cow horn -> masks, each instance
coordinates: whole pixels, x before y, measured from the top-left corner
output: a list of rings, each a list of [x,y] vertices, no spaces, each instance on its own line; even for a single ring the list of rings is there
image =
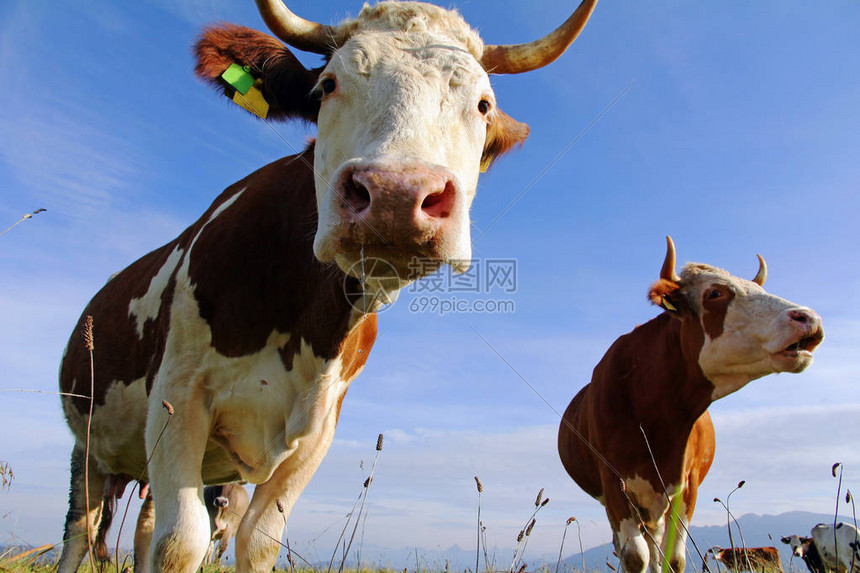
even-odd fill
[[[547,65],[562,55],[583,29],[595,7],[597,0],[584,0],[569,18],[558,28],[544,37],[529,43],[512,45],[485,45],[480,65],[490,74],[513,74],[527,72]]]
[[[676,258],[675,247],[671,236],[666,236],[667,244],[667,251],[661,271],[660,278],[676,283],[680,282],[680,278],[675,271]]]
[[[259,11],[269,29],[279,38],[289,45],[304,51],[322,54],[330,53],[341,44],[336,28],[303,19],[295,14],[286,7],[282,0],[256,0]]]
[[[767,278],[767,266],[765,261],[763,257],[758,253],[757,255],[759,262],[759,269],[752,281],[760,286],[763,286]]]

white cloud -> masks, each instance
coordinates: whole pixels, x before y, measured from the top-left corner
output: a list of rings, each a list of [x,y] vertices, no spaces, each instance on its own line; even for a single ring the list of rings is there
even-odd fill
[[[60,110],[61,102],[47,102],[38,114],[22,115],[9,111],[0,113],[0,129],[6,142],[2,151],[4,161],[20,186],[25,186],[39,206],[83,217],[110,203],[113,196],[127,190],[138,169],[136,154],[128,144],[99,128],[94,117],[85,118],[90,112],[83,110]]]

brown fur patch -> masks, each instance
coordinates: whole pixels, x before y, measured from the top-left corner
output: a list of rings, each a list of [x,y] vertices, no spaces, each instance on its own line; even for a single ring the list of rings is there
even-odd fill
[[[493,115],[487,126],[487,135],[481,159],[482,168],[487,168],[499,157],[510,151],[516,146],[521,146],[529,135],[529,128],[527,124],[517,121],[497,108],[493,111]]]
[[[377,314],[370,314],[348,335],[341,348],[342,366],[341,379],[351,382],[362,370],[375,341],[377,333]],[[340,395],[337,405],[337,420],[339,418],[342,405],[346,392]]]
[[[671,281],[661,278],[651,286],[648,295],[649,300],[655,305],[662,306],[664,296],[665,297],[670,296],[680,289],[680,285]]]
[[[204,29],[193,48],[197,62],[195,72],[199,78],[223,90],[232,98],[232,88],[221,78],[221,74],[233,63],[243,66],[248,66],[252,75],[263,80],[263,93],[270,106],[268,118],[281,121],[292,118],[301,118],[315,123],[319,109],[319,100],[310,94],[322,68],[307,70],[279,40],[267,34],[242,26],[231,24],[220,24]]]
[[[715,285],[706,290],[702,304],[703,308],[702,324],[705,331],[712,340],[720,336],[724,329],[724,322],[729,305],[736,295],[729,288],[724,285]],[[711,298],[707,295],[713,291],[718,291],[721,295],[715,298]]]

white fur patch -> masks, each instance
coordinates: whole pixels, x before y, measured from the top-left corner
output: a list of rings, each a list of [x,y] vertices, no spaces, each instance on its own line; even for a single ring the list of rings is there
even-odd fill
[[[90,433],[90,452],[99,462],[101,472],[108,474],[124,473],[136,477],[140,476],[144,469],[146,456],[143,441],[144,428],[147,415],[146,377],[127,383],[120,381],[113,382],[106,392],[104,405],[96,405],[93,410]],[[63,399],[63,406],[70,427],[80,443],[84,444],[86,437],[87,413],[81,413],[70,399]]]
[[[150,282],[147,292],[142,297],[131,299],[129,306],[129,316],[135,319],[138,337],[143,340],[144,332],[144,327],[147,320],[155,320],[158,316],[162,302],[163,293],[183,254],[183,250],[177,246]]]
[[[349,383],[340,379],[341,357],[326,361],[316,356],[304,339],[300,344],[300,351],[293,357],[292,370],[287,371],[281,359],[280,350],[291,339],[288,333],[272,332],[263,348],[254,354],[238,357],[225,357],[211,347],[211,332],[205,320],[200,316],[188,275],[189,258],[187,254],[177,274],[177,289],[171,309],[171,324],[162,365],[154,385],[150,403],[159,407],[162,399],[168,400],[176,409],[198,410],[201,400],[209,418],[209,436],[196,435],[197,430],[176,433],[184,440],[211,442],[220,445],[223,451],[208,447],[203,462],[203,481],[210,482],[228,473],[257,484],[267,480],[278,465],[294,452],[303,438],[321,431],[329,418],[336,415],[337,402]],[[187,446],[179,442],[168,445],[179,455]],[[170,424],[184,424],[183,418],[176,415]]]
[[[669,507],[669,501],[662,491],[656,491],[648,480],[637,476],[626,480],[628,496],[636,502],[636,504],[646,511],[647,515],[641,515],[647,525],[657,527],[661,521],[663,516]],[[671,486],[667,488],[670,495],[674,494],[677,488]]]
[[[358,159],[390,163],[423,164],[448,170],[457,182],[457,217],[450,222],[449,245],[444,256],[447,261],[470,260],[471,254],[468,211],[476,191],[482,153],[487,131],[487,119],[477,111],[480,99],[495,102],[488,75],[461,41],[434,30],[407,35],[378,33],[355,36],[333,55],[322,76],[337,79],[337,91],[323,99],[318,120],[318,136],[315,146],[315,184],[320,218],[313,250],[320,260],[331,261],[339,251],[338,231],[342,224],[336,208],[343,200],[330,190],[339,169],[351,160]]]

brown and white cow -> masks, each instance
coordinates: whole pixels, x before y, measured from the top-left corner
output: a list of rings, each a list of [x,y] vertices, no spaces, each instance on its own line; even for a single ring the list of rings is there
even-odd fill
[[[238,484],[233,483],[224,485],[208,486],[204,487],[204,503],[209,514],[211,539],[204,562],[204,564],[214,563],[219,564],[229,542],[235,535],[249,505],[249,497],[245,488]]]
[[[66,418],[76,438],[61,573],[76,570],[86,550],[87,524],[96,532],[105,493],[110,497],[132,479],[150,483],[153,502],[138,522],[141,544],[151,539],[151,563],[156,570],[192,572],[202,560],[210,538],[203,496],[203,485],[244,480],[258,485],[236,538],[238,571],[271,570],[288,513],[329,448],[346,388],[362,369],[376,337],[375,293],[403,287],[417,257],[423,272],[447,263],[462,272],[470,260],[469,211],[481,169],[525,139],[529,128],[498,110],[488,74],[519,73],[545,66],[563,53],[585,25],[597,0],[585,0],[560,28],[531,44],[487,46],[456,12],[417,2],[386,2],[363,8],[358,17],[333,27],[305,21],[276,0],[256,0],[268,27],[287,45],[326,56],[323,67],[306,70],[283,43],[265,34],[232,24],[207,28],[196,45],[198,75],[237,98],[220,76],[232,63],[247,67],[269,107],[269,120],[302,119],[318,124],[317,140],[301,153],[273,162],[226,189],[200,218],[174,240],[148,254],[111,278],[82,313],[94,318],[95,355],[88,483],[83,477],[91,378],[89,354],[75,328],[62,362],[60,384]],[[390,265],[374,265],[363,277],[358,270],[366,257],[385,259]]]
[[[715,561],[723,564],[728,570],[737,572],[746,571],[753,573],[783,573],[780,554],[775,547],[756,547],[723,549],[719,547],[712,547],[705,553],[705,562],[703,566],[703,573],[710,554]]]
[[[698,486],[714,460],[714,432],[707,408],[715,400],[737,390],[757,378],[776,372],[800,372],[812,363],[812,352],[824,338],[821,320],[815,312],[765,292],[766,267],[760,256],[760,270],[753,281],[737,278],[723,270],[704,264],[690,263],[676,276],[674,243],[667,236],[667,252],[658,283],[653,284],[648,297],[666,311],[616,340],[595,368],[591,381],[574,397],[563,416],[559,432],[559,452],[565,469],[580,487],[604,505],[612,528],[615,547],[626,573],[640,573],[647,567],[659,572],[663,554],[676,573],[684,570],[686,534],[680,526],[673,545],[667,548],[664,535],[672,504],[679,509],[678,519],[688,524],[693,514]]]

